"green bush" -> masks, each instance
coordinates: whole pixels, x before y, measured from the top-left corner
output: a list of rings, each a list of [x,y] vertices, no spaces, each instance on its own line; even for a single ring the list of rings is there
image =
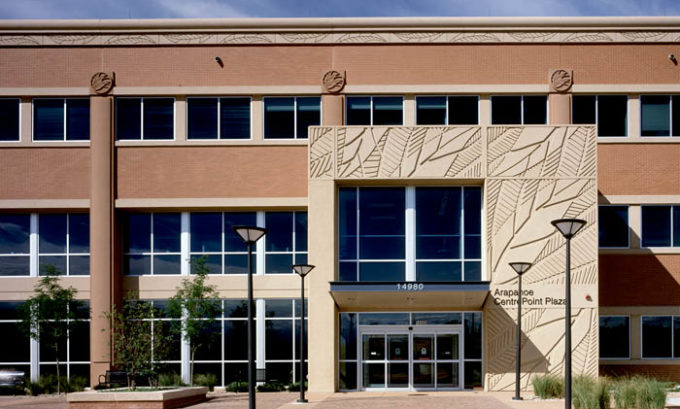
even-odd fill
[[[216,376],[211,373],[207,373],[209,374],[196,374],[194,377],[194,382],[196,385],[208,387],[210,391],[213,391],[215,386],[217,382]]]
[[[57,390],[57,379],[56,375],[52,374],[45,375],[41,375],[38,381],[39,386],[42,390],[42,393],[49,394],[55,393]],[[68,382],[65,376],[61,376],[60,379],[60,383],[62,387],[66,386]]]
[[[83,391],[88,384],[87,379],[81,376],[74,375],[70,377],[67,383],[63,384],[65,392],[76,392]]]
[[[283,383],[277,382],[268,382],[257,386],[257,390],[260,392],[278,392],[283,391],[287,388],[286,387]]]
[[[615,409],[663,409],[665,405],[668,385],[653,378],[649,378],[640,376],[629,378],[620,378],[613,382],[612,381],[611,392],[615,405]]]
[[[174,372],[168,373],[162,373],[158,375],[158,382],[159,386],[163,387],[172,386],[185,386],[180,375]]]
[[[36,396],[42,393],[44,393],[43,392],[42,388],[38,382],[31,382],[28,378],[26,381],[25,393],[31,396]]]
[[[578,376],[573,379],[572,388],[573,406],[577,409],[609,409],[610,395],[606,379],[598,379],[586,376]]]
[[[563,379],[551,374],[544,375],[535,376],[532,380],[533,391],[535,395],[542,399],[559,398],[564,397],[564,386]]]
[[[248,390],[248,383],[246,382],[242,382],[236,381],[229,384],[225,387],[225,390],[229,392],[247,392]]]
[[[298,382],[294,382],[288,385],[288,390],[291,391],[300,391],[300,383]],[[305,382],[305,390],[308,390],[308,384],[309,383]]]

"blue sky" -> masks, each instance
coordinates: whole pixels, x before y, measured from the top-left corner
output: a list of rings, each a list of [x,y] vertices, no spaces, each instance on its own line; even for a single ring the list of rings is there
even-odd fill
[[[680,16],[680,0],[444,0],[231,0],[0,0],[0,18],[194,18],[237,17],[365,17],[430,16],[641,16]]]

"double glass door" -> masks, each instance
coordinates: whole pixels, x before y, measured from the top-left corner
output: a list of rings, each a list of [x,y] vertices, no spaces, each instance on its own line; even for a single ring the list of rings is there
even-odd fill
[[[362,354],[361,373],[362,389],[457,389],[461,388],[460,366],[461,346],[459,331],[429,331],[425,330],[397,332],[372,330],[361,333],[360,341]]]

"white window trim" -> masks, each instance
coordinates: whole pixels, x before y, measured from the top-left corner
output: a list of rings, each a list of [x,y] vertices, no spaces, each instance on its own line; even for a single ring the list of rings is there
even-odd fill
[[[263,96],[262,99],[262,120],[261,118],[262,139],[266,141],[279,141],[302,140],[307,140],[310,138],[297,138],[298,128],[298,98],[319,98],[319,126],[323,124],[323,105],[321,100],[321,96],[313,95],[282,96]],[[294,99],[293,110],[294,119],[293,138],[266,138],[266,99],[284,99],[286,98],[290,98]]]
[[[89,97],[66,97],[62,98],[56,97],[40,97],[31,99],[31,128],[32,142],[39,143],[63,143],[61,142],[70,143],[89,143],[92,135],[88,135],[88,140],[71,140],[67,139],[67,100],[74,100],[76,99],[89,100]],[[58,140],[35,140],[35,110],[34,101],[37,100],[63,100],[63,124],[62,139]],[[20,123],[20,135],[21,133],[21,121]]]
[[[228,96],[192,96],[186,98],[186,110],[185,133],[187,141],[206,141],[210,142],[223,141],[253,141],[253,106],[252,102],[253,100],[252,96],[246,96],[230,95]],[[221,99],[244,99],[249,98],[249,137],[244,139],[221,138]],[[190,125],[189,106],[191,99],[217,99],[217,133],[216,138],[189,138],[189,127]]]
[[[679,207],[680,205],[668,204],[645,204],[640,206],[640,248],[645,249],[672,249],[679,246],[674,245],[674,226],[673,207]],[[643,221],[643,209],[647,207],[669,207],[670,217],[670,223],[669,227],[670,235],[670,246],[643,246],[644,231],[645,227]]]
[[[489,96],[489,122],[490,126],[544,126],[549,124],[550,113],[549,108],[549,98],[548,94],[496,94]],[[497,124],[493,123],[493,99],[496,97],[520,97],[520,124]],[[545,105],[546,114],[545,123],[541,124],[524,124],[524,96],[545,96]]]
[[[673,357],[674,351],[674,315],[640,315],[640,354],[641,360],[646,360],[653,361],[675,359],[680,358],[680,357]],[[655,317],[670,317],[671,321],[671,355],[667,357],[644,357],[644,345],[643,328],[644,318],[652,318]]]
[[[72,275],[70,272],[70,262],[71,256],[83,256],[91,257],[91,252],[83,253],[72,253],[70,250],[70,215],[79,213],[58,213],[66,215],[66,253],[41,252],[39,246],[39,239],[40,235],[39,228],[39,219],[42,214],[35,214],[36,218],[36,250],[37,248],[36,257],[37,257],[36,264],[36,276],[40,276],[40,265],[39,260],[40,256],[50,256],[65,257],[66,263],[66,271],[64,271],[62,276],[81,277],[88,277],[92,274],[82,275]]]
[[[385,127],[394,126],[405,126],[406,113],[404,107],[404,99],[405,99],[403,95],[392,95],[386,94],[384,95],[347,95],[347,98],[369,98],[370,102],[370,124],[366,125],[347,125],[348,126],[387,126]],[[374,111],[374,97],[396,97],[401,98],[402,116],[401,124],[395,125],[374,125],[374,119],[373,121]],[[347,120],[348,110],[347,108],[348,102],[346,98],[344,109],[344,124],[347,124]]]
[[[438,126],[436,125],[418,125],[418,99],[421,98],[442,97],[445,98],[445,105],[446,109],[445,116],[445,123],[439,125],[450,126],[456,126],[460,127],[473,126],[480,126],[480,95],[476,94],[447,94],[445,95],[416,95],[415,98],[415,126]],[[457,124],[449,125],[449,99],[452,97],[477,97],[477,113],[476,124],[471,124],[467,125],[463,124]]]
[[[627,318],[628,322],[628,354],[626,357],[622,357],[606,358],[600,357],[600,351],[598,351],[598,359],[601,361],[611,361],[630,360],[632,355],[631,347],[632,341],[631,343],[632,331],[632,320],[630,315],[600,315],[599,318],[614,317],[623,317]],[[599,321],[598,323],[598,329],[599,327]],[[601,344],[600,347],[601,349]]]
[[[627,239],[627,246],[601,246],[598,239],[598,249],[631,249],[631,242],[630,238],[632,229],[630,223],[630,205],[626,204],[598,204],[598,212],[600,207],[626,207],[626,212],[628,232],[626,239]],[[598,230],[599,228],[600,219],[598,215]]]
[[[640,138],[667,138],[680,137],[680,134],[676,135],[673,134],[673,129],[674,125],[673,120],[673,102],[676,97],[680,98],[680,94],[640,94],[639,99],[640,103],[639,104],[640,131]],[[647,136],[642,135],[643,117],[643,97],[662,97],[669,96],[669,135],[661,136],[663,135]],[[678,126],[680,129],[680,124]]]
[[[296,213],[305,212],[307,211],[272,211],[266,212],[258,212],[258,226],[264,226],[266,229],[266,213],[279,213],[283,212],[288,213],[292,213],[292,227],[291,231],[292,237],[292,251],[266,251],[266,245],[267,235],[257,242],[258,244],[258,254],[262,254],[261,261],[262,270],[258,269],[258,274],[277,275],[287,275],[280,273],[275,273],[267,274],[266,269],[266,255],[275,255],[277,254],[286,255],[290,254],[293,264],[300,264],[296,257],[299,255],[309,255],[308,251],[298,251],[296,248]],[[296,274],[292,269],[288,274]],[[259,268],[260,263],[258,263]]]
[[[0,144],[11,144],[20,143],[22,140],[22,103],[21,98],[16,97],[12,97],[6,98],[2,97],[0,100],[16,100],[18,105],[18,131],[17,140],[0,140]]]
[[[573,124],[578,125],[595,125],[596,129],[596,137],[606,139],[622,138],[626,138],[630,137],[629,126],[629,120],[628,103],[631,99],[629,94],[624,94],[617,93],[613,94],[573,94],[573,96],[591,96],[595,97],[595,124],[578,124],[574,123],[573,118],[573,98],[571,105],[571,120]],[[616,136],[599,136],[599,98],[601,95],[612,96],[626,96],[626,114],[624,120],[625,125],[626,135]],[[641,130],[641,114],[640,116],[640,132]],[[641,104],[639,109],[641,110]]]
[[[177,111],[177,99],[173,96],[153,96],[149,97],[133,96],[125,96],[123,97],[116,97],[115,102],[114,128],[115,140],[118,141],[128,142],[143,141],[162,144],[171,141],[177,141],[177,129],[176,125]],[[172,123],[173,131],[173,135],[172,139],[145,139],[144,134],[144,99],[172,99],[173,103],[173,118]],[[118,101],[121,99],[140,99],[140,139],[120,139],[118,136],[118,131],[117,127],[118,121]]]

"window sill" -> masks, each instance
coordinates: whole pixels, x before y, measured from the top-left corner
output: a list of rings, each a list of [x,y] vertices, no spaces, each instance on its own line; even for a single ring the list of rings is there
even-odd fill
[[[651,144],[657,144],[680,143],[680,137],[644,137],[640,136],[618,137],[605,137],[597,136],[597,144],[604,143],[602,144],[613,143],[620,143]]]
[[[671,255],[676,254],[680,254],[680,247],[651,247],[647,248],[620,248],[616,249],[612,248],[599,248],[599,254],[604,255],[615,254],[632,255],[655,254],[655,255],[662,254],[666,254]]]
[[[248,140],[152,140],[137,140],[133,141],[129,140],[115,142],[115,147],[147,147],[170,146],[176,147],[181,146],[183,147],[188,146],[308,146],[308,139],[290,139],[268,140],[254,140],[250,139]]]

